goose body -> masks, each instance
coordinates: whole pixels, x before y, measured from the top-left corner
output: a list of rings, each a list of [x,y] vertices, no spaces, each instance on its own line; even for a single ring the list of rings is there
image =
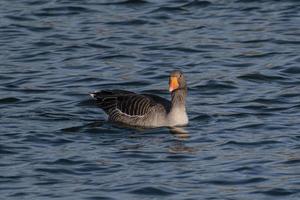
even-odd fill
[[[180,126],[188,124],[188,118],[185,105],[185,100],[187,93],[187,89],[185,80],[181,71],[176,70],[171,73],[170,78],[170,83],[169,87],[171,94],[171,101],[168,100],[153,94],[138,94],[133,92],[122,90],[104,90],[89,94],[96,100],[96,104],[106,112],[109,121],[120,123],[132,126],[149,127],[174,126]]]

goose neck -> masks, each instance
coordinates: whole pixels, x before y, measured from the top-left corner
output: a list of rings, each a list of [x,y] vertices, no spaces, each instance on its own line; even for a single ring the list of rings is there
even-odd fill
[[[185,106],[187,91],[186,89],[178,89],[174,91],[171,94],[171,104],[172,104],[171,108],[185,108]]]

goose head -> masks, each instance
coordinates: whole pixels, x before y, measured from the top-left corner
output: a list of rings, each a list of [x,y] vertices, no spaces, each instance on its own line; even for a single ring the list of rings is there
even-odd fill
[[[172,92],[177,90],[182,89],[186,90],[187,88],[187,86],[185,78],[183,74],[180,70],[175,70],[171,72],[169,79],[169,91]]]

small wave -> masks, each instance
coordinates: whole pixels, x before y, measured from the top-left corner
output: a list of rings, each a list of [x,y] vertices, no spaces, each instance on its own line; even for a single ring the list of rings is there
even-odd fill
[[[39,32],[52,30],[54,28],[51,26],[34,26],[33,24],[29,25],[23,25],[17,24],[13,24],[13,26],[17,29],[21,28],[24,29],[34,32]]]
[[[80,172],[80,173],[70,169],[58,168],[56,165],[56,168],[36,168],[35,171],[38,172],[53,174],[62,174],[77,175],[83,175],[89,173],[87,172]]]
[[[120,58],[118,59],[124,58],[122,59],[126,58],[130,58],[133,59],[136,57],[129,55],[115,54],[116,55],[110,54],[112,55],[101,56],[101,59],[109,59]]]
[[[20,99],[13,97],[6,97],[8,98],[4,98],[0,99],[0,104],[8,104],[15,103],[21,101]]]
[[[18,60],[24,62],[31,61],[35,59],[37,60],[41,58],[42,59],[43,59],[47,60],[46,56],[48,56],[52,53],[45,51],[41,51],[43,52],[32,52],[20,55],[14,57],[13,56],[14,60]]]
[[[162,187],[156,188],[158,187],[141,187],[143,188],[139,188],[131,191],[130,193],[137,194],[150,195],[167,196],[172,195],[175,193],[169,189]]]
[[[118,21],[112,22],[108,22],[105,24],[112,25],[123,25],[127,26],[134,25],[142,25],[150,23],[153,24],[157,24],[149,21],[138,19],[131,19],[133,20]]]
[[[23,16],[9,15],[4,16],[8,19],[18,22],[20,22],[23,21],[21,22],[28,21],[34,21],[34,19],[26,16]]]
[[[98,196],[91,196],[86,199],[91,200],[115,200],[115,198],[113,198],[101,195],[102,196],[96,195]]]
[[[273,104],[281,104],[283,105],[287,102],[281,101],[278,99],[273,99],[275,98],[271,99],[262,98],[258,98],[253,100],[250,102],[254,102],[257,103],[270,105]]]
[[[296,88],[294,92],[286,92],[282,94],[279,95],[279,97],[287,98],[291,98],[295,97],[300,96],[300,93],[298,92],[297,92]]]
[[[132,6],[141,5],[147,4],[151,3],[145,0],[124,0],[126,1],[113,2],[101,3],[101,5],[125,5]]]
[[[241,172],[248,171],[252,171],[255,169],[252,167],[238,167],[238,168],[230,170],[228,171],[231,172]]]
[[[200,30],[204,28],[206,28],[206,26],[195,26],[197,27],[187,28],[186,28],[178,30],[171,31],[170,33],[174,34],[183,33],[181,32],[191,31],[195,32],[196,30]],[[203,50],[200,52],[205,52],[207,51],[203,51]],[[199,51],[198,49],[197,51]]]
[[[241,43],[246,43],[244,44],[251,43],[260,43],[269,42],[272,40],[270,39],[255,39],[253,40],[254,39],[250,40],[241,41]]]
[[[190,2],[183,5],[182,7],[186,7],[197,8],[210,6],[212,3],[208,1],[194,0]]]
[[[230,128],[230,130],[233,129],[231,130],[242,129],[257,129],[262,127],[266,125],[262,123],[251,123],[253,124],[248,124],[236,127]]]
[[[281,71],[284,73],[293,74],[300,74],[300,67],[290,67]]]
[[[0,75],[0,80],[10,80],[15,78],[10,76],[5,75],[4,77],[4,75]]]
[[[12,91],[16,91],[29,94],[31,93],[32,94],[46,93],[52,91],[58,91],[53,89],[48,89],[32,88],[17,88],[19,89],[15,89]]]
[[[92,10],[84,7],[78,6],[58,6],[60,7],[55,7],[43,8],[42,10],[46,12],[50,12],[63,11],[73,11],[86,12],[90,12],[94,10]]]
[[[277,144],[282,143],[282,142],[271,140],[262,140],[264,141],[252,142],[243,142],[233,141],[229,141],[221,145],[222,146],[229,145],[233,145],[242,146],[240,147],[245,146],[262,146],[272,144]]]
[[[161,7],[151,11],[150,13],[163,13],[168,12],[173,13],[185,11],[187,9],[185,9],[181,6],[176,6],[172,7],[166,6],[162,6],[164,7]]]
[[[77,165],[85,163],[85,161],[78,161],[73,159],[69,159],[61,158],[53,161],[49,161],[43,162],[43,164],[48,165],[65,165],[63,166],[70,165]]]
[[[6,147],[0,146],[0,155],[16,154],[18,152],[16,152],[6,149]]]
[[[138,162],[150,164],[162,163],[166,163],[177,162],[175,160],[171,160],[159,159],[142,159]]]
[[[261,0],[237,0],[234,2],[239,3],[251,3],[251,4],[256,2],[260,3],[264,2]],[[276,0],[268,0],[265,2],[279,2]],[[292,2],[294,2],[292,1],[298,2],[298,0],[287,0]]]
[[[59,16],[74,15],[83,13],[87,13],[96,12],[96,11],[91,9],[79,6],[61,6],[57,7],[53,7],[43,8],[39,11],[34,14],[36,16],[40,16],[38,17],[44,16],[42,17]]]
[[[280,80],[284,80],[287,79],[281,76],[271,75],[267,75],[259,73],[250,73],[248,74],[243,75],[236,77],[243,80],[244,80],[256,82],[268,82]]]
[[[54,42],[38,41],[40,42],[34,42],[33,45],[35,45],[37,47],[44,47],[55,46],[58,44]]]
[[[63,145],[68,143],[72,143],[73,141],[68,139],[56,138],[50,138],[43,136],[45,137],[41,136],[34,135],[30,135],[23,139],[24,142],[29,142],[41,144],[53,144],[58,146],[59,145]]]
[[[40,182],[34,183],[34,185],[41,186],[52,185],[62,183],[63,181],[58,179],[50,178],[46,178],[43,180],[38,181]]]
[[[200,114],[202,115],[197,115],[197,116],[191,119],[191,120],[200,121],[210,121],[212,118],[212,116],[205,114]]]
[[[259,110],[263,110],[267,109],[267,106],[263,105],[251,104],[247,105],[242,107],[242,108],[250,110],[255,110],[255,111]],[[260,114],[264,114],[268,115],[270,114],[264,113],[258,113]]]
[[[56,111],[50,112],[44,111],[40,111],[38,114],[38,115],[41,119],[39,120],[54,121],[69,121],[74,119],[74,116],[70,114],[64,113],[59,113]]]
[[[285,164],[289,164],[287,165],[294,164],[300,164],[300,159],[291,159],[282,163]]]
[[[259,178],[254,178],[238,180],[231,180],[233,181],[227,180],[215,180],[204,182],[206,183],[216,185],[234,185],[249,184],[263,182],[267,180],[268,179],[262,178],[257,177]]]
[[[96,43],[87,43],[88,46],[91,47],[98,49],[105,49],[114,48],[110,46],[109,46]]]
[[[11,175],[3,173],[3,175],[0,175],[0,184],[1,184],[5,183],[6,185],[10,183],[15,183],[20,181],[20,179],[24,178],[24,176],[20,174],[21,175]],[[0,164],[0,166],[2,169],[4,165],[2,164]],[[1,190],[3,190],[3,186],[2,185]]]
[[[240,59],[243,58],[264,58],[277,56],[281,54],[282,53],[276,52],[264,52],[252,51],[248,51],[250,52],[245,52],[237,55],[233,57],[240,58]]]
[[[290,44],[295,45],[299,45],[300,43],[300,41],[292,40],[285,40],[281,39],[283,40],[274,40],[273,42],[280,45],[286,45]]]
[[[300,108],[300,104],[298,104],[291,107],[292,108]]]
[[[80,126],[71,126],[73,127],[69,127],[61,129],[60,131],[65,132],[72,132],[73,133],[74,132],[78,132],[84,127]]]
[[[203,91],[220,90],[223,92],[228,92],[228,90],[232,90],[238,88],[232,84],[234,83],[227,82],[229,83],[223,82],[212,80],[209,81],[207,81],[206,84],[202,85],[195,86],[191,87],[191,90]]]
[[[179,47],[168,47],[164,48],[160,48],[161,50],[176,51],[184,52],[189,53],[195,53],[204,52],[203,50],[195,49],[195,48]]]
[[[27,3],[26,4],[31,6],[36,5],[43,5],[49,3],[46,1],[35,0],[31,1],[27,1],[23,3]]]
[[[250,7],[241,9],[241,11],[246,11],[249,12],[247,11],[259,10],[260,8],[261,7],[252,6],[254,7]]]
[[[286,196],[291,195],[296,193],[296,190],[294,193],[294,191],[281,188],[275,188],[273,189],[264,191],[254,192],[255,193],[260,193],[270,196],[275,196],[273,197],[278,196],[276,197],[281,196]]]

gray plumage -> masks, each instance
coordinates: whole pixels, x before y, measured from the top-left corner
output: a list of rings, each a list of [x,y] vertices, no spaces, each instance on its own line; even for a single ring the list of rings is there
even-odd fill
[[[178,71],[173,71],[170,76],[177,76],[179,85],[171,94],[172,100],[170,101],[161,97],[151,94],[137,94],[133,92],[122,90],[105,90],[96,92],[89,94],[96,100],[96,104],[105,111],[110,121],[121,123],[133,126],[151,127],[183,125],[188,123],[188,119],[186,114],[185,105],[185,98],[187,93],[186,84],[182,72]]]

